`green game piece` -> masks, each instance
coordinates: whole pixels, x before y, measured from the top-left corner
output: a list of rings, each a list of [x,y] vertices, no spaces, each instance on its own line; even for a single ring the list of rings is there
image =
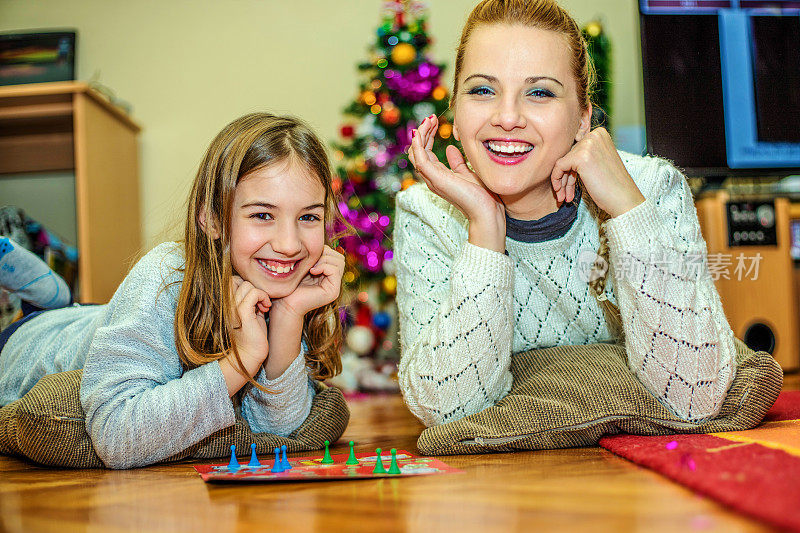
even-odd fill
[[[396,453],[396,449],[392,448],[391,451],[391,463],[390,467],[388,471],[389,474],[400,474],[402,473],[399,467],[398,468]]]
[[[387,473],[382,463],[381,458],[381,449],[377,447],[376,452],[376,463],[372,474],[382,474]]]
[[[355,458],[354,447],[354,441],[350,441],[349,443],[350,449],[350,454],[348,459],[345,464],[348,465],[358,465],[360,464],[356,457]]]
[[[324,441],[325,449],[324,456],[322,460],[321,459],[321,464],[334,464],[334,462],[330,454],[329,447],[330,442],[328,440]]]

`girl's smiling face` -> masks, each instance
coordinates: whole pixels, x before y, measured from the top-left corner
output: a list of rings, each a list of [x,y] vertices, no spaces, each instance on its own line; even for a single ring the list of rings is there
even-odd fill
[[[589,129],[591,109],[582,110],[576,94],[576,84],[571,68],[571,53],[565,38],[557,33],[521,25],[492,24],[475,27],[466,46],[454,108],[455,131],[472,166],[487,188],[502,198],[512,217],[528,218],[545,209],[551,213],[556,204],[550,181],[550,175],[556,161],[567,153],[575,141],[580,140]]]
[[[230,252],[233,269],[240,276],[268,294],[271,299],[282,298],[292,293],[314,264],[319,260],[325,246],[325,190],[319,179],[293,158],[260,168],[242,177],[235,188],[231,220]]]

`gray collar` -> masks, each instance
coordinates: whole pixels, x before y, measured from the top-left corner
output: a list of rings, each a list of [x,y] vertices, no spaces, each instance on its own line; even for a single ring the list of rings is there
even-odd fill
[[[506,236],[515,241],[527,243],[534,243],[543,242],[563,237],[568,231],[577,218],[578,208],[581,197],[581,188],[576,182],[575,197],[571,203],[563,203],[557,211],[536,220],[520,220],[509,217],[506,213]]]

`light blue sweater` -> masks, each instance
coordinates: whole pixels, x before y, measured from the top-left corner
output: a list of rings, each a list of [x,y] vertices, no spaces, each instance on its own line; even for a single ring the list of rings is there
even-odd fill
[[[95,306],[76,306],[46,312],[30,320],[13,333],[0,354],[0,405],[8,404],[25,394],[41,377],[53,373],[84,368],[80,396],[86,415],[87,431],[100,458],[109,468],[127,468],[148,465],[174,455],[215,432],[234,423],[234,409],[218,361],[187,371],[183,370],[175,347],[174,320],[184,261],[182,245],[175,243],[164,243],[153,249],[134,266],[108,304]],[[306,370],[304,355],[302,351],[281,377],[267,381],[262,369],[256,376],[257,381],[277,393],[267,394],[247,384],[240,392],[243,416],[253,431],[287,435],[299,426],[309,413],[315,390]]]

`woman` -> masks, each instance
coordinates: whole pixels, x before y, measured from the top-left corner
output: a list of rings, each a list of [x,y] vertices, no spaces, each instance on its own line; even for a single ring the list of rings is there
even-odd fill
[[[707,267],[705,242],[701,236],[691,193],[683,175],[666,161],[618,152],[604,128],[590,129],[592,69],[584,41],[574,20],[551,0],[484,0],[469,14],[457,53],[453,96],[454,136],[462,143],[466,160],[455,146],[447,147],[448,168],[430,151],[438,125],[435,117],[428,117],[414,134],[409,156],[427,186],[417,185],[398,195],[395,230],[402,351],[400,385],[410,410],[428,426],[455,420],[489,407],[507,394],[512,384],[511,354],[556,345],[625,342],[630,369],[655,396],[684,420],[699,421],[716,415],[735,374],[734,338]]]

